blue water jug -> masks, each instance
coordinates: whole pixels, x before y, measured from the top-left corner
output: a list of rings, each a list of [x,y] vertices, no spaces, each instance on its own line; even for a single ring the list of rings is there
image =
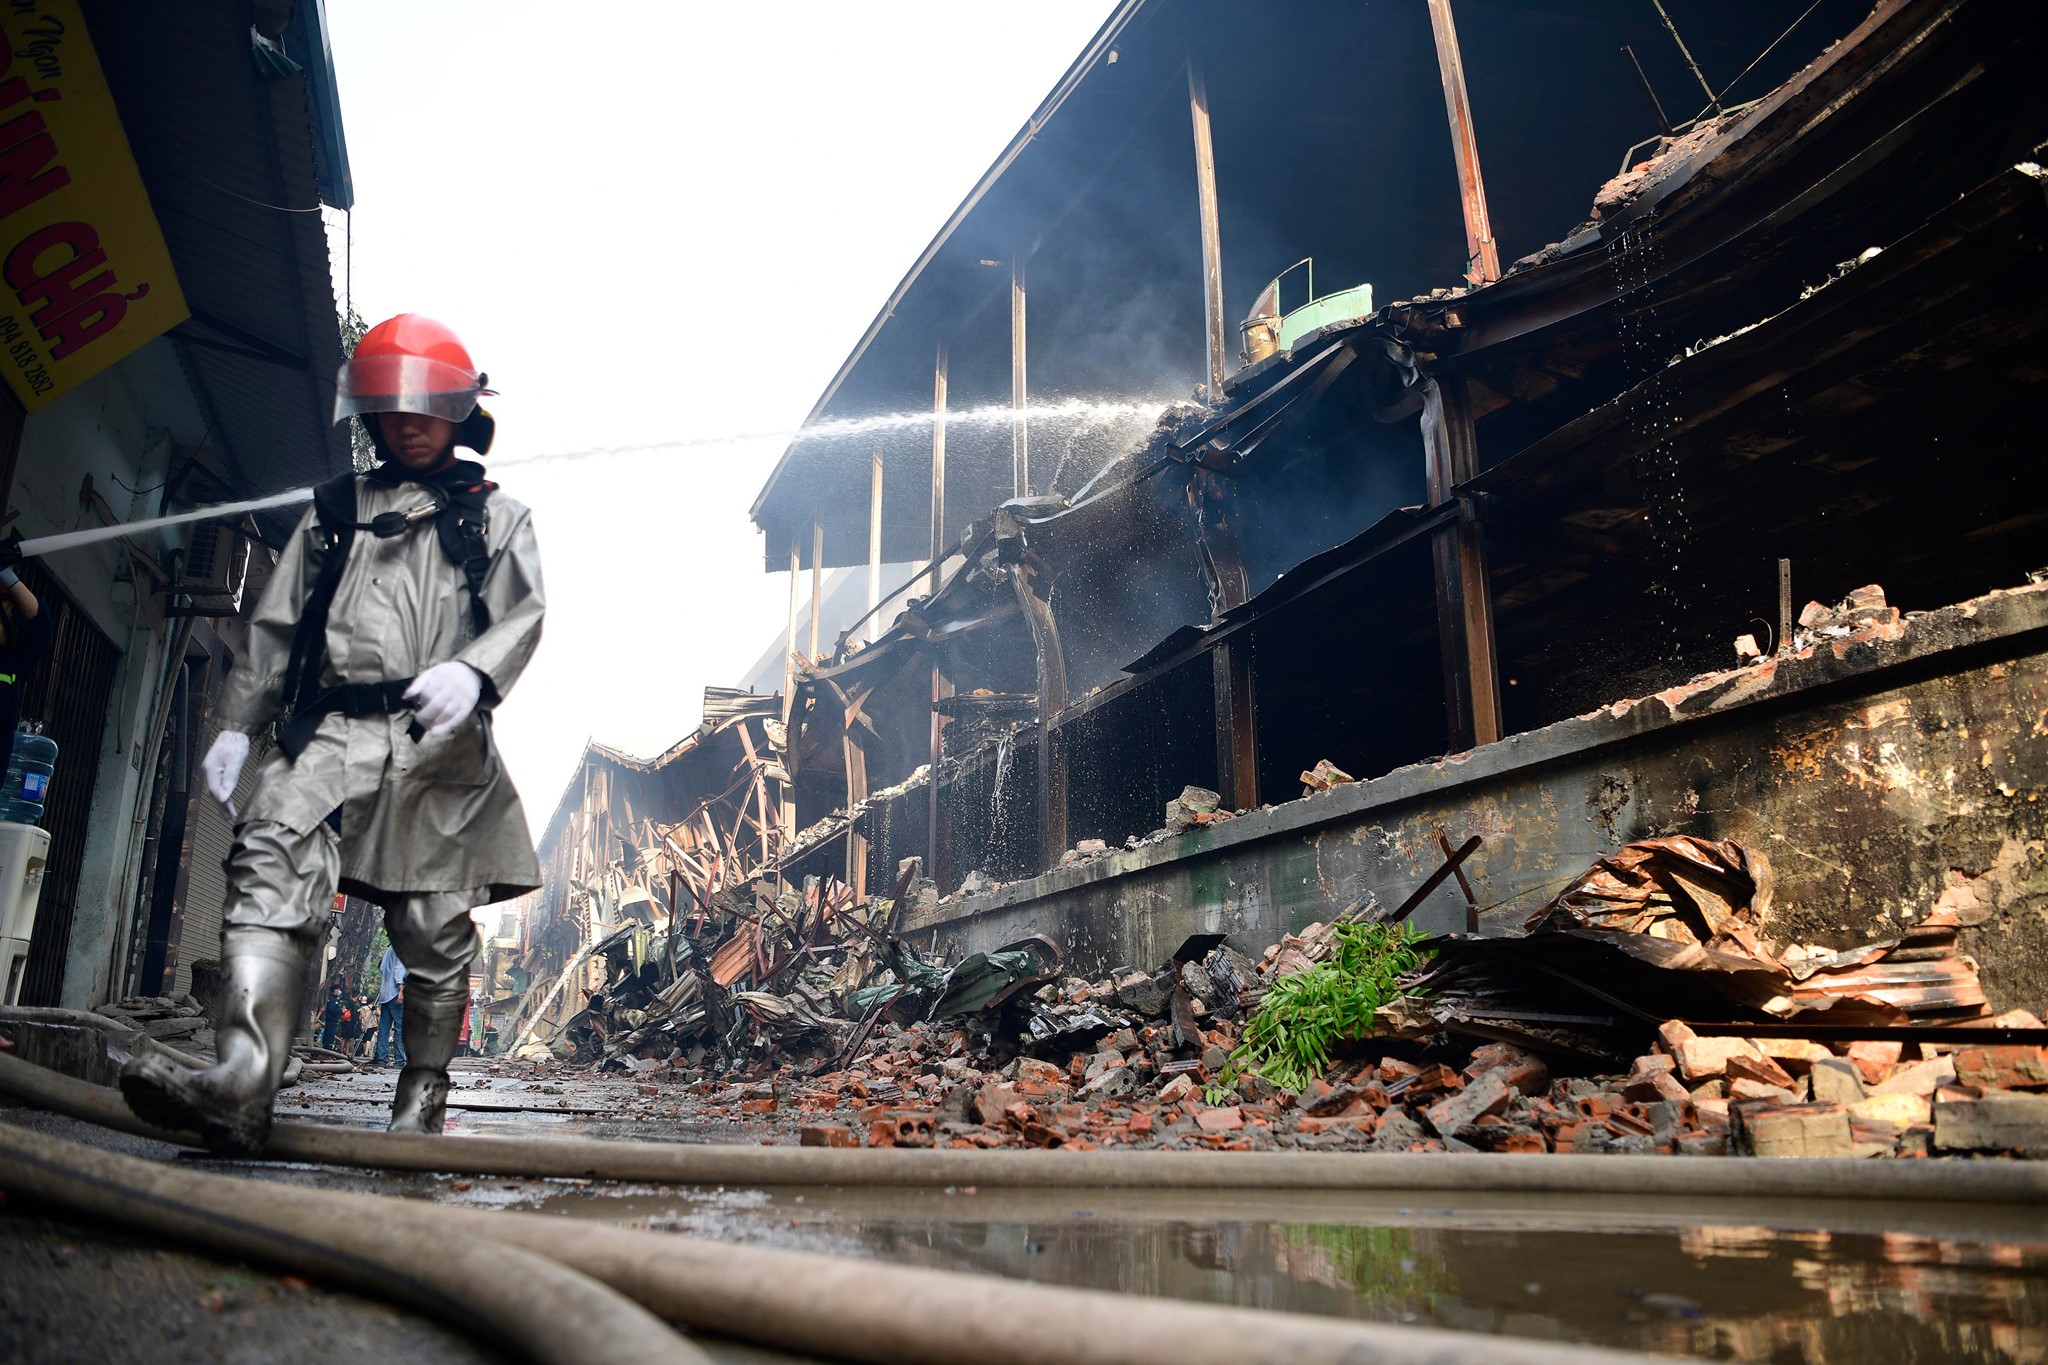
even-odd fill
[[[0,821],[37,825],[43,816],[48,787],[57,757],[58,747],[54,741],[24,725],[16,732],[12,752],[0,790]]]

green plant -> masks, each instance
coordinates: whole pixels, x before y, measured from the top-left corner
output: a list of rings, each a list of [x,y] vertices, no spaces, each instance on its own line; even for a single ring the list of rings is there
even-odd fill
[[[359,471],[366,470],[377,464],[378,458],[364,422],[352,419],[349,424],[354,468]],[[367,324],[351,304],[339,321],[343,354],[345,358],[352,356],[358,343],[368,330]]]
[[[367,957],[367,963],[362,972],[362,989],[369,1000],[375,1000],[381,986],[381,967],[384,953],[389,946],[388,936],[384,928],[379,927],[374,932]]]
[[[1240,1041],[1211,1092],[1211,1102],[1219,1102],[1242,1074],[1253,1073],[1286,1090],[1301,1091],[1327,1067],[1332,1042],[1369,1035],[1376,1011],[1404,993],[1398,979],[1421,964],[1423,955],[1416,945],[1424,935],[1408,926],[1353,922],[1335,926],[1332,955],[1314,967],[1276,979],[1247,1023]]]

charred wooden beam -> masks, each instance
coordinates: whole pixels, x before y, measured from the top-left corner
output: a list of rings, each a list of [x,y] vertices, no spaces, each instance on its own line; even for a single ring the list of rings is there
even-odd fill
[[[1010,578],[1019,606],[1029,623],[1036,652],[1036,672],[1039,701],[1038,744],[1038,797],[1041,867],[1056,867],[1068,846],[1068,787],[1065,743],[1052,721],[1067,704],[1067,679],[1063,650],[1051,605],[1041,579],[1042,567],[1026,559],[1011,566]]]
[[[846,781],[846,808],[851,814],[867,799],[868,791],[866,756],[853,727],[850,723],[843,732],[844,762]],[[845,854],[845,880],[853,891],[853,899],[857,903],[866,899],[868,840],[858,829],[850,814]]]
[[[1433,533],[1432,541],[1450,751],[1457,752],[1500,739],[1503,729],[1492,601],[1482,527],[1463,506],[1455,520]],[[1478,474],[1476,440],[1461,378],[1453,373],[1426,381],[1421,427],[1424,440],[1428,497],[1433,508],[1453,502],[1456,488]]]
[[[1253,809],[1259,805],[1257,723],[1249,634],[1243,634],[1219,644],[1211,654],[1218,788],[1229,810]],[[1249,576],[1243,561],[1241,523],[1234,506],[1235,486],[1210,470],[1197,468],[1190,480],[1186,494],[1194,520],[1198,563],[1209,594],[1213,622],[1249,599]]]

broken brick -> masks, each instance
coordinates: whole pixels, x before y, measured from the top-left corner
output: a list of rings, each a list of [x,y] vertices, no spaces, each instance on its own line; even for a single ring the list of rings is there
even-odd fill
[[[1845,1108],[1834,1103],[1774,1106],[1737,1105],[1734,1109],[1738,1131],[1751,1154],[1760,1157],[1847,1157],[1851,1154],[1850,1117]]]
[[[1852,1118],[1890,1123],[1902,1127],[1930,1122],[1931,1104],[1927,1097],[1902,1093],[1893,1093],[1864,1098],[1846,1106]]]
[[[1855,1065],[1848,1059],[1831,1057],[1815,1060],[1809,1073],[1809,1086],[1812,1099],[1817,1102],[1832,1102],[1851,1105],[1864,1099],[1866,1094],[1864,1083]]]
[[[859,1143],[849,1126],[842,1124],[814,1124],[803,1126],[800,1131],[800,1145],[806,1147],[845,1148],[858,1147]]]
[[[1676,1077],[1675,1073],[1667,1066],[1666,1068],[1632,1075],[1625,1084],[1623,1093],[1629,1100],[1641,1102],[1666,1101],[1683,1101],[1690,1098],[1689,1093]],[[1671,1059],[1659,1058],[1668,1063]]]
[[[1484,1116],[1499,1113],[1507,1107],[1512,1097],[1512,1091],[1499,1072],[1486,1073],[1458,1092],[1425,1109],[1424,1117],[1441,1137],[1452,1137]]]
[[[1793,1078],[1806,1075],[1815,1064],[1821,1061],[1834,1059],[1834,1055],[1826,1045],[1804,1039],[1762,1038],[1753,1040],[1766,1057],[1779,1065]]]
[[[1934,1145],[1941,1150],[1996,1151],[2019,1149],[2048,1152],[2048,1095],[2007,1091],[1991,1091],[1978,1098],[1933,1105]]]
[[[1850,1042],[1845,1050],[1848,1058],[1857,1068],[1866,1086],[1884,1082],[1901,1058],[1903,1046],[1900,1042],[1865,1041]]]
[[[1940,1085],[1955,1078],[1956,1066],[1954,1058],[1945,1056],[1928,1059],[1897,1068],[1890,1076],[1880,1083],[1870,1087],[1870,1093],[1875,1096],[1897,1094],[1905,1094],[1930,1097]]]
[[[1305,1116],[1298,1121],[1296,1131],[1305,1135],[1314,1135],[1332,1131],[1357,1131],[1367,1135],[1374,1131],[1375,1118],[1369,1111],[1362,1115],[1336,1115],[1325,1117]]]
[[[1800,1100],[1796,1091],[1749,1078],[1732,1079],[1727,1086],[1727,1096],[1732,1101],[1796,1103]]]
[[[1797,1083],[1776,1061],[1760,1053],[1754,1057],[1739,1055],[1728,1057],[1724,1076],[1731,1084],[1740,1080],[1753,1080],[1769,1086],[1788,1091],[1795,1091]]]
[[[1723,1077],[1726,1073],[1729,1061],[1736,1056],[1760,1061],[1764,1056],[1753,1042],[1743,1038],[1729,1037],[1694,1037],[1681,1042],[1674,1050],[1681,1075],[1687,1082]]]
[[[2002,1089],[2024,1089],[2048,1087],[2048,1047],[2007,1045],[1961,1048],[1954,1053],[1955,1078],[1959,1083]]]
[[[1464,1087],[1465,1081],[1463,1076],[1440,1063],[1436,1063],[1418,1072],[1405,1093],[1409,1095],[1455,1091]]]

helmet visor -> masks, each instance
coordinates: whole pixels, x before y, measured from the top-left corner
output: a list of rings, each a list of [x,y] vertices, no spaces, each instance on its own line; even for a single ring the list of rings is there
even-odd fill
[[[338,423],[350,417],[381,412],[410,412],[461,423],[474,411],[483,390],[479,374],[442,361],[414,355],[377,355],[346,360],[338,374],[334,421]]]

